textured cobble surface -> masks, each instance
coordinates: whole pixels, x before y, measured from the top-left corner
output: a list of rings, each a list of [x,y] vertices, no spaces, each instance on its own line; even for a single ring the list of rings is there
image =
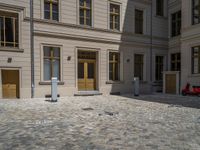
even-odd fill
[[[82,97],[70,97],[60,98],[57,103],[53,103],[40,99],[8,100],[0,100],[0,150],[13,149],[21,150],[26,149],[30,150],[33,149],[40,150],[44,149],[51,150],[57,149],[76,150],[156,150],[200,150],[200,98],[194,97],[186,97],[166,95],[148,95],[137,97],[133,97],[130,95],[125,95],[123,96],[104,96]]]

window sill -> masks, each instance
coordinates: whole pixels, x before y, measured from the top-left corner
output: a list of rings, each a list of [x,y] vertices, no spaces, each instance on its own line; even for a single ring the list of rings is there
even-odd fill
[[[141,80],[138,82],[141,84],[147,84],[149,82]]]
[[[59,20],[46,19],[44,18],[45,21],[51,23],[59,23]]]
[[[200,74],[192,74],[190,75],[188,76],[190,77],[200,77]]]
[[[170,36],[170,40],[175,40],[181,38],[181,35],[180,34],[175,36]]]
[[[155,15],[156,18],[167,20],[168,18],[165,16]]]
[[[24,51],[24,49],[15,48],[9,47],[0,47],[0,51],[11,52],[18,52],[23,53]]]
[[[123,81],[106,81],[106,84],[123,84],[125,82]]]
[[[42,81],[38,83],[40,84],[38,85],[51,85],[51,81]],[[65,83],[61,81],[58,81],[58,85],[64,85]]]

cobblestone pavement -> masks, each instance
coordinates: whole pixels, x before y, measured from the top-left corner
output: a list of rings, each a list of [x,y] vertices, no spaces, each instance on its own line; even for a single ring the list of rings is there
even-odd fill
[[[123,96],[105,96],[83,97],[70,97],[60,98],[57,103],[51,103],[42,99],[16,100],[0,100],[0,150],[9,150],[16,149],[21,150],[26,149],[30,150],[33,149],[40,150],[44,149],[51,150],[57,149],[76,150],[147,150],[200,150],[200,98],[194,97],[185,97],[165,95],[148,95],[139,97],[136,99],[129,95]]]

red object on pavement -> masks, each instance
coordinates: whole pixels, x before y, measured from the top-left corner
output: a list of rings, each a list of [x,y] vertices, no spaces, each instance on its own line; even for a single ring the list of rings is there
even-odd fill
[[[188,82],[187,84],[183,90],[182,91],[182,95],[196,95],[200,96],[200,86],[193,86],[191,91],[190,89],[190,85]]]

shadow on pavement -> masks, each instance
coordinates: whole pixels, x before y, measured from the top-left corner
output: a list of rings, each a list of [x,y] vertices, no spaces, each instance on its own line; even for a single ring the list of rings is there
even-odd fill
[[[153,95],[142,95],[138,97],[136,97],[133,95],[121,95],[122,97],[133,98],[137,100],[145,101],[150,102],[154,102],[159,103],[171,105],[168,107],[187,107],[191,108],[200,109],[200,97],[193,97],[185,96],[171,95],[159,94],[155,94]]]

